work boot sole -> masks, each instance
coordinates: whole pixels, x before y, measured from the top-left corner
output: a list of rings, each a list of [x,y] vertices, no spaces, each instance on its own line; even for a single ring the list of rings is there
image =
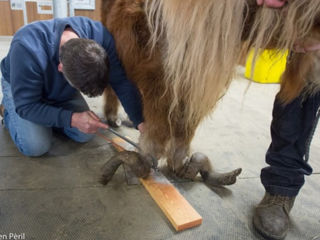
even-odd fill
[[[285,235],[281,237],[272,237],[267,234],[259,229],[255,226],[254,221],[252,221],[253,227],[257,233],[258,233],[264,238],[267,240],[282,240],[286,237],[287,233],[283,234]]]

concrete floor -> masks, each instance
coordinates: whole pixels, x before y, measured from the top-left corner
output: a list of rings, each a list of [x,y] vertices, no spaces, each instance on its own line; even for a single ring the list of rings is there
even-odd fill
[[[0,238],[11,233],[24,234],[24,239],[51,240],[71,239],[84,240],[161,240],[195,239],[204,240],[235,240],[262,239],[252,231],[251,219],[253,207],[259,202],[264,193],[259,177],[260,169],[265,166],[264,155],[270,141],[269,129],[273,99],[279,85],[262,85],[249,82],[240,76],[238,76],[212,116],[205,120],[199,128],[192,144],[193,150],[205,153],[210,157],[215,168],[219,171],[225,171],[240,167],[244,168],[240,178],[236,184],[226,188],[210,189],[200,182],[174,182],[175,186],[203,217],[203,222],[201,226],[177,233],[142,185],[128,185],[121,167],[107,187],[102,187],[97,181],[100,174],[100,168],[114,152],[111,146],[97,137],[88,144],[77,144],[62,136],[55,136],[52,149],[48,154],[40,158],[28,158],[21,155],[14,146],[6,129],[0,125]],[[313,240],[320,239],[320,174],[320,136],[318,128],[312,144],[310,162],[314,169],[314,174],[306,179],[306,183],[297,199],[291,215],[292,220],[288,240]],[[0,59],[4,57],[8,50],[10,42],[9,38],[0,38]],[[92,109],[101,115],[101,99],[87,99]],[[138,135],[137,131],[122,127],[120,131],[136,140]]]

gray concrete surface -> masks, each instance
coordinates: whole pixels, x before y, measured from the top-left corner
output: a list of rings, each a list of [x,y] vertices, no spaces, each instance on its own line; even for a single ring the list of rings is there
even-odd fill
[[[62,136],[55,135],[52,149],[48,154],[40,158],[28,158],[21,155],[14,146],[6,129],[0,125],[0,238],[11,233],[22,234],[28,240],[67,240],[71,239],[84,240],[158,240],[162,239],[171,240],[189,239],[212,240],[234,240],[261,239],[252,229],[251,219],[253,207],[262,199],[264,191],[259,179],[260,169],[265,166],[264,159],[265,152],[270,142],[269,129],[273,99],[279,85],[263,85],[249,82],[239,75],[232,84],[230,89],[213,114],[201,124],[192,143],[193,150],[205,153],[210,157],[215,168],[219,171],[225,171],[242,166],[243,172],[236,184],[226,188],[210,189],[200,182],[174,182],[175,186],[203,217],[203,222],[201,226],[178,233],[173,228],[159,208],[141,185],[127,185],[123,169],[119,169],[115,176],[107,187],[102,187],[98,182],[101,166],[114,152],[111,146],[97,137],[88,144],[77,144]],[[320,189],[319,185],[320,177],[320,135],[318,129],[312,144],[310,161],[315,173],[306,179],[306,183],[297,199],[293,209],[291,226],[287,239],[292,240],[313,240],[320,239]],[[4,57],[8,50],[10,42],[9,38],[0,38],[0,59]],[[87,99],[92,109],[101,115],[101,98]],[[134,139],[138,137],[137,131],[122,127],[120,131]]]

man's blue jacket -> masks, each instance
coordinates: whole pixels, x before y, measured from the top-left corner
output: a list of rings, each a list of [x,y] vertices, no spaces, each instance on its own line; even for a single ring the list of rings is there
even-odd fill
[[[49,127],[70,127],[71,121],[72,111],[60,107],[56,107],[54,103],[64,102],[72,98],[77,90],[70,85],[58,70],[59,58],[59,48],[61,36],[66,27],[71,27],[77,34],[81,38],[92,39],[102,46],[107,52],[109,60],[109,83],[116,93],[129,117],[136,126],[143,121],[141,100],[139,92],[132,82],[128,80],[125,72],[117,55],[114,39],[110,33],[101,23],[85,17],[70,17],[36,22],[29,24],[22,28],[14,35],[8,55],[1,61],[1,71],[5,80],[10,83],[17,114],[24,119]]]

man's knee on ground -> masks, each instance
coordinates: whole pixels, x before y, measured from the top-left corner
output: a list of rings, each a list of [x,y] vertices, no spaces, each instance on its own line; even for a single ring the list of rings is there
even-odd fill
[[[43,155],[49,151],[51,147],[51,139],[45,138],[41,139],[39,138],[38,140],[32,141],[33,140],[28,141],[20,146],[18,146],[19,151],[26,156],[31,157],[39,157]]]

